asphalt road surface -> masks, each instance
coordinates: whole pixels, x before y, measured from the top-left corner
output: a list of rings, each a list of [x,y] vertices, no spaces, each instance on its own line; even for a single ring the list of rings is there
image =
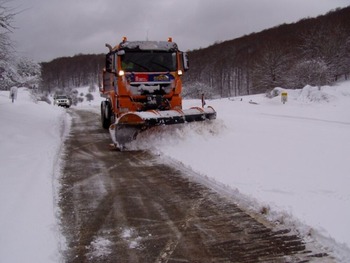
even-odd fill
[[[118,152],[109,148],[110,138],[108,132],[102,129],[97,113],[70,109],[73,119],[71,136],[66,141],[65,163],[60,180],[61,184],[59,205],[61,210],[61,230],[66,239],[66,247],[62,253],[65,262],[173,262],[196,262],[200,263],[217,262],[333,262],[332,258],[324,252],[311,249],[312,244],[307,243],[288,229],[275,228],[259,219],[259,215],[253,216],[237,205],[235,200],[231,200],[195,181],[185,173],[185,169],[162,164],[160,158],[145,151],[130,151]]]

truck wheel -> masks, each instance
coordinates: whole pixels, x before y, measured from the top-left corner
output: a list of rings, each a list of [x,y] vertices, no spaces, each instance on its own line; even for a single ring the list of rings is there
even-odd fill
[[[111,123],[111,113],[110,106],[108,101],[102,101],[101,104],[101,120],[102,126],[104,129],[108,129]]]

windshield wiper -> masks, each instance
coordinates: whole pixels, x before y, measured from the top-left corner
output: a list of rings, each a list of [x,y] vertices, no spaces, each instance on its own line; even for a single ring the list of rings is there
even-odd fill
[[[146,71],[150,71],[150,69],[144,65],[143,65],[131,60],[129,60],[128,63],[132,63],[137,66],[146,70]],[[136,70],[131,70],[134,71]]]
[[[152,61],[152,65],[153,64],[157,65],[165,69],[169,72],[172,70],[168,67],[164,65],[157,62]]]

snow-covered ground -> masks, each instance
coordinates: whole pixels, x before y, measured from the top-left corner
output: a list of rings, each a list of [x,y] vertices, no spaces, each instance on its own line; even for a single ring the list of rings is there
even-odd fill
[[[210,124],[200,123],[186,125],[177,129],[167,127],[165,133],[145,134],[130,146],[135,149],[146,148],[161,156],[165,162],[183,165],[194,172],[191,176],[256,211],[264,210],[269,219],[290,226],[295,225],[303,235],[311,234],[311,239],[317,239],[324,246],[332,250],[339,262],[350,262],[350,209],[350,175],[350,82],[346,81],[330,87],[317,88],[308,86],[301,90],[288,91],[288,102],[282,105],[280,96],[270,99],[262,95],[207,101],[218,113],[217,120]],[[59,159],[65,134],[69,131],[70,118],[65,109],[60,108],[40,102],[34,103],[25,89],[20,89],[16,103],[11,103],[7,92],[0,92],[0,251],[0,262],[60,262],[59,250],[64,241],[58,231],[57,222],[57,194],[60,163]],[[98,93],[94,93],[95,100],[76,107],[98,112],[100,99]],[[184,108],[195,105],[199,107],[200,101],[184,101]]]
[[[59,173],[54,171],[59,168],[59,154],[62,148],[64,134],[69,130],[69,115],[61,108],[55,107],[43,102],[35,103],[28,90],[21,88],[18,91],[17,100],[12,104],[9,98],[9,92],[0,91],[0,218],[0,262],[11,262],[15,263],[24,262],[56,262],[59,257],[58,251],[59,237],[56,214],[56,185],[54,175]]]

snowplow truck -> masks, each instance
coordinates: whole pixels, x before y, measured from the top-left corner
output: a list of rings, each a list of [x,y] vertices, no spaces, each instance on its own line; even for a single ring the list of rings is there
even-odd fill
[[[125,144],[134,140],[139,133],[155,126],[178,124],[196,121],[203,121],[216,118],[216,111],[211,107],[195,107],[187,109],[182,109],[182,82],[181,78],[185,72],[189,67],[187,54],[179,50],[177,44],[173,42],[171,38],[166,41],[129,41],[124,37],[122,41],[119,45],[113,47],[107,43],[106,46],[110,51],[106,54],[105,67],[102,73],[102,84],[100,87],[100,95],[106,99],[101,102],[101,120],[103,128],[109,129],[114,145],[118,148],[123,148]]]

